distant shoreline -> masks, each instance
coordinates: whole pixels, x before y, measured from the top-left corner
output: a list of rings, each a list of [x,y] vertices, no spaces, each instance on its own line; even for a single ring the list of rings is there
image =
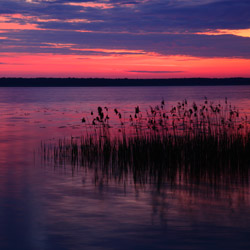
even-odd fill
[[[131,87],[136,86],[134,87],[159,86],[227,86],[250,85],[250,78],[183,78],[161,79],[126,79],[128,78],[120,79],[94,78],[0,78],[0,87],[127,87],[125,86]]]

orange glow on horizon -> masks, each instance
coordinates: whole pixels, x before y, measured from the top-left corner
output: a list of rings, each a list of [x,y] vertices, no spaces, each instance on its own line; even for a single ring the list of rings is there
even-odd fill
[[[119,78],[123,77],[132,78],[173,78],[196,77],[250,77],[250,60],[233,58],[229,59],[225,58],[199,58],[184,56],[162,56],[155,54],[130,54],[118,55],[114,54],[110,55],[77,55],[33,54],[25,54],[3,53],[0,62],[0,77],[38,77],[42,76],[47,77],[96,77]]]
[[[16,14],[2,14],[0,17],[0,34],[1,48],[6,51],[24,49],[31,51],[35,48],[42,48],[58,49],[67,48],[66,55],[55,54],[7,53],[1,53],[0,64],[0,76],[59,76],[66,77],[70,76],[74,77],[109,77],[114,78],[118,77],[139,78],[164,78],[187,77],[250,77],[250,59],[228,58],[203,58],[179,55],[177,56],[166,56],[159,54],[138,49],[114,48],[87,48],[88,45],[84,45],[71,43],[61,43],[45,42],[33,46],[23,43],[9,43],[5,40],[20,40],[23,38],[9,38],[8,34],[25,30],[54,30],[58,31],[63,29],[47,29],[39,27],[39,23],[50,22],[78,23],[101,22],[97,20],[79,19],[50,19],[49,16],[38,17],[30,15]],[[209,30],[195,34],[206,35],[222,35],[229,34],[244,37],[250,37],[250,29],[232,30],[223,29],[219,30]],[[98,8],[105,9],[112,8],[116,5],[105,3],[81,2],[83,3],[64,3],[67,5]],[[109,31],[74,30],[74,32],[83,32],[110,33]],[[160,34],[182,34],[177,32],[171,32],[165,31]],[[116,32],[117,33],[131,33],[126,31]],[[193,34],[187,31],[183,34]],[[150,34],[149,31],[144,34]]]

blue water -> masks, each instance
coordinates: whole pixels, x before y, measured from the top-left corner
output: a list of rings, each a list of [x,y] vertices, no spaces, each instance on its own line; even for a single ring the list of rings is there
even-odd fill
[[[191,186],[185,185],[172,186],[166,182],[160,190],[153,184],[135,185],[132,176],[127,176],[126,180],[107,179],[106,176],[100,176],[100,181],[95,182],[95,169],[79,167],[74,169],[70,164],[59,166],[49,161],[44,161],[39,153],[41,141],[52,142],[60,138],[80,135],[85,132],[81,119],[99,106],[106,106],[120,109],[125,113],[131,111],[137,104],[143,109],[160,103],[163,97],[169,107],[184,99],[200,103],[206,95],[210,101],[223,103],[225,97],[244,114],[249,114],[250,106],[250,86],[230,86],[226,87],[127,87],[117,88],[113,87],[101,88],[0,88],[0,249],[7,250],[31,250],[112,249],[250,249],[250,202],[249,187],[241,185],[223,186],[215,189],[204,184]]]

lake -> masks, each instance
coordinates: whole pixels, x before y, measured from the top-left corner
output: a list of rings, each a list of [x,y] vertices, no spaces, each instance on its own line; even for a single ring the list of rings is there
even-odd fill
[[[8,250],[35,249],[47,250],[112,249],[250,249],[250,201],[249,186],[239,184],[210,186],[205,183],[185,185],[173,185],[167,182],[159,189],[152,183],[134,183],[133,176],[129,175],[125,179],[105,178],[96,180],[96,168],[73,167],[67,163],[62,166],[44,160],[41,155],[41,143],[52,143],[60,139],[81,136],[86,129],[81,121],[82,117],[87,117],[91,111],[96,112],[98,106],[121,109],[122,114],[128,117],[129,113],[134,111],[135,106],[139,105],[140,109],[145,110],[160,103],[163,98],[168,108],[185,99],[191,102],[202,103],[205,96],[213,103],[223,103],[226,97],[230,103],[238,108],[241,114],[250,115],[250,86],[227,86],[191,87],[131,87],[35,88],[0,88],[0,249]]]

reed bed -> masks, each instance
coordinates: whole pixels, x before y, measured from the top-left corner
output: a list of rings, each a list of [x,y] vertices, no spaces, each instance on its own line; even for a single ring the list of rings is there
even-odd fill
[[[214,186],[221,184],[230,185],[240,183],[248,186],[248,181],[250,161],[250,137],[248,117],[240,115],[238,110],[228,103],[227,99],[222,103],[215,104],[205,99],[202,104],[190,103],[185,100],[167,110],[164,100],[158,105],[143,112],[136,106],[133,113],[126,118],[117,108],[111,110],[106,107],[98,107],[96,112],[82,118],[82,122],[86,130],[82,137],[61,140],[55,145],[42,144],[42,148],[44,159],[53,159],[54,163],[61,165],[68,164],[74,167],[85,167],[95,169],[96,175],[100,175],[120,181],[132,175],[134,183],[145,184],[149,183],[154,184],[159,188],[167,183],[172,185],[183,182],[197,184],[204,183]],[[111,111],[116,119],[116,123],[111,123]]]

